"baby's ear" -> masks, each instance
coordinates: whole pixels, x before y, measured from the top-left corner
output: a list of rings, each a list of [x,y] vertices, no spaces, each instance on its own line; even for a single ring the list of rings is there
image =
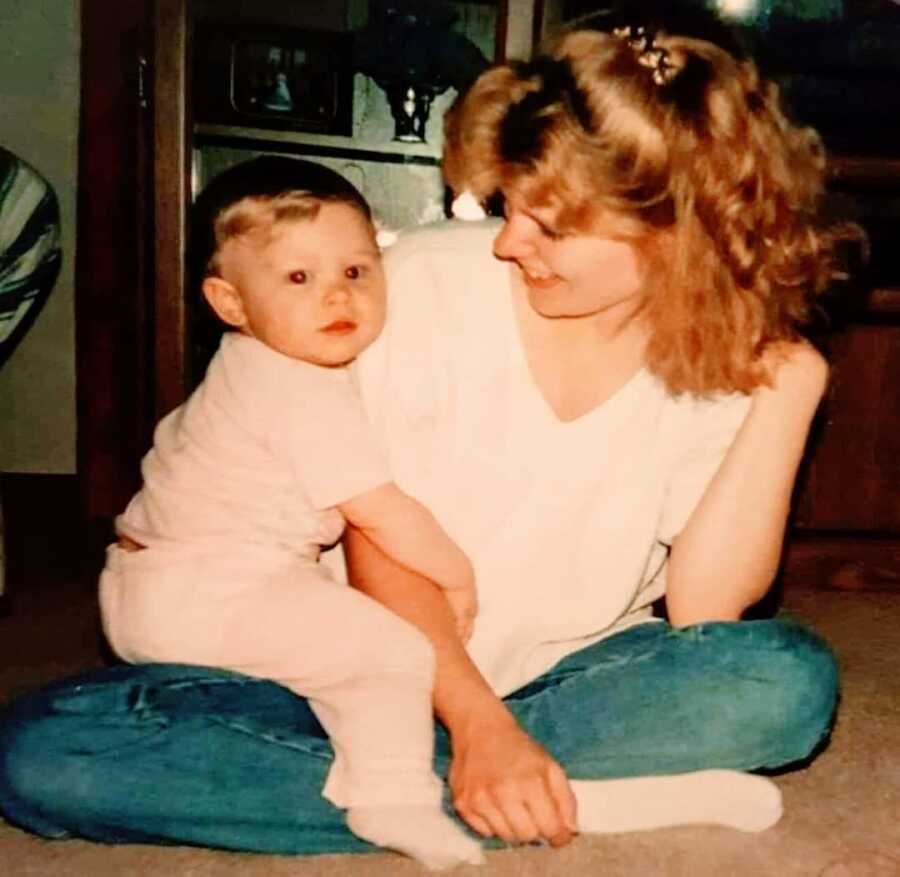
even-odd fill
[[[220,277],[208,276],[203,280],[202,290],[206,300],[221,320],[232,327],[243,328],[247,321],[241,296],[235,286]]]

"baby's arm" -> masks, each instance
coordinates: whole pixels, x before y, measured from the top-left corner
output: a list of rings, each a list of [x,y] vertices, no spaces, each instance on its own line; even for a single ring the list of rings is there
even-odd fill
[[[452,609],[460,637],[465,641],[471,634],[477,607],[473,568],[467,557],[443,530],[430,512],[421,504],[403,492],[394,483],[386,483],[340,504],[338,508],[349,523],[363,532],[377,547],[400,564],[432,580],[441,587]]]

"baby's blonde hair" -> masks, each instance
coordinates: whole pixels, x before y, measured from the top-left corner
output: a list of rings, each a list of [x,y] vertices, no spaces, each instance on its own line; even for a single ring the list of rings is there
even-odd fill
[[[358,211],[368,223],[372,220],[371,209],[362,194],[343,176],[321,164],[303,159],[276,155],[263,155],[231,167],[217,175],[200,194],[192,210],[192,230],[189,252],[191,269],[198,285],[204,276],[215,275],[219,269],[218,257],[223,246],[229,240],[259,231],[270,231],[277,224],[291,220],[313,220],[323,203],[342,203]]]
[[[223,248],[228,241],[256,234],[270,234],[280,223],[303,220],[310,221],[315,219],[324,200],[301,190],[293,190],[271,195],[251,195],[227,206],[213,219],[214,248],[206,266],[206,275],[217,276],[220,270],[219,257]]]

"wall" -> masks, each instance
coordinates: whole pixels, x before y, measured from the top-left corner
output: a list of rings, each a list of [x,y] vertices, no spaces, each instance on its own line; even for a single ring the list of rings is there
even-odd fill
[[[62,239],[64,262],[57,285],[38,319],[0,373],[0,472],[74,473],[76,442],[74,331],[74,275],[79,84],[79,0],[0,0],[0,143],[35,166],[53,184],[60,202],[63,227]]]

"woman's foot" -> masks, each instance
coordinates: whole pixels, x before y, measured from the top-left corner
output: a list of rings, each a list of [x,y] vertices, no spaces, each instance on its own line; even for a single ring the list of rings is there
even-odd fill
[[[731,770],[706,770],[681,775],[639,777],[619,780],[571,781],[578,804],[578,825],[580,831],[590,833],[617,833],[681,825],[704,824],[722,825],[751,832],[761,831],[774,825],[782,815],[781,792],[773,782],[763,777]]]

